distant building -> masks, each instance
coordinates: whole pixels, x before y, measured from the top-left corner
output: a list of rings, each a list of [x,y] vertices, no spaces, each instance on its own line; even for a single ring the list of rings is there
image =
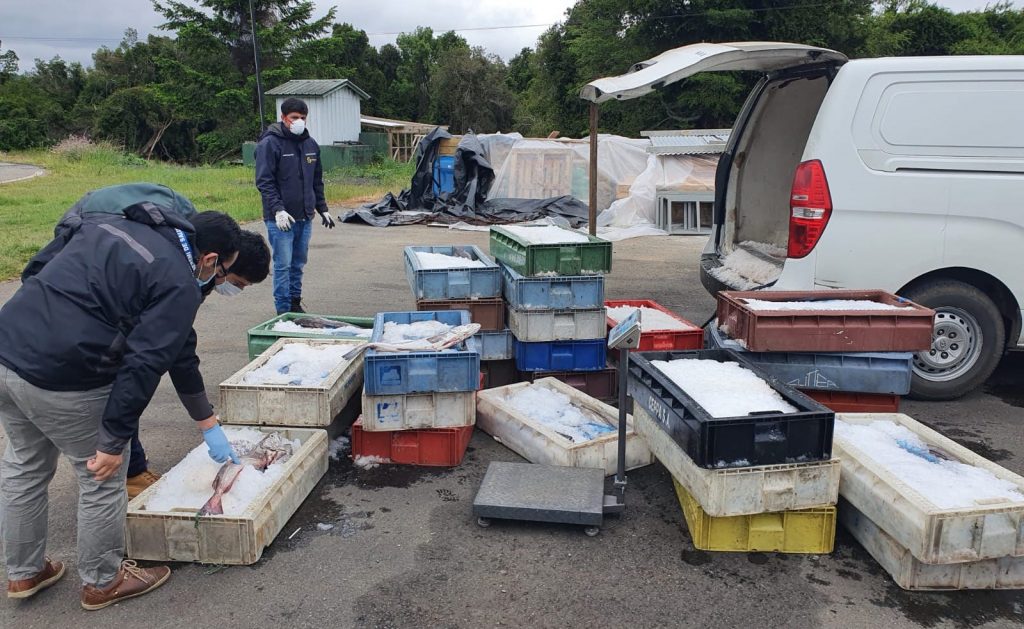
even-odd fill
[[[306,102],[309,108],[307,127],[311,136],[322,145],[329,145],[335,143],[358,143],[361,126],[361,100],[371,98],[368,94],[347,79],[307,80],[298,79],[289,81],[265,93],[275,98],[275,118],[280,119],[281,105],[286,98],[293,97],[300,98]]]

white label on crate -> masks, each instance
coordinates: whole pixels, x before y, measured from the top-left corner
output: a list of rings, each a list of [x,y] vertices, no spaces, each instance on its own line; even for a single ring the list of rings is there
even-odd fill
[[[652,395],[648,397],[647,402],[652,415],[653,415],[663,424],[667,426],[669,425],[669,411],[663,404]]]
[[[814,370],[804,375],[803,379],[797,378],[787,383],[788,385],[803,388],[826,389],[838,388],[837,384],[826,377],[818,370]]]

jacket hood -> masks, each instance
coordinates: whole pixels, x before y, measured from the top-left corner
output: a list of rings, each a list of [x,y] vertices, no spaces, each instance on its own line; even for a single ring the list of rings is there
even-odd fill
[[[293,134],[279,121],[271,124],[266,129],[260,136],[260,140],[270,135],[276,136],[285,139],[296,141],[302,141],[309,138],[309,134],[308,129],[304,130],[303,133],[297,136]]]

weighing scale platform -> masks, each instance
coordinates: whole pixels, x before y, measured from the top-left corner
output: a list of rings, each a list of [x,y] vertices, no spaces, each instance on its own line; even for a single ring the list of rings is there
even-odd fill
[[[573,524],[588,527],[601,527],[605,511],[604,470],[599,468],[579,468],[522,463],[492,462],[489,466],[473,504],[473,511],[482,526],[487,526],[489,518]]]

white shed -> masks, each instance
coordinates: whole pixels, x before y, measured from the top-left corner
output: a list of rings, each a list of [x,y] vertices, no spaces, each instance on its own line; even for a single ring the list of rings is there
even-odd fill
[[[358,142],[361,128],[361,100],[371,98],[368,94],[347,79],[329,79],[327,80],[292,80],[270,90],[266,94],[275,98],[275,118],[279,120],[281,115],[281,104],[288,98],[293,97],[300,98],[307,103],[309,110],[307,125],[310,134],[320,145],[328,145],[338,142]]]

